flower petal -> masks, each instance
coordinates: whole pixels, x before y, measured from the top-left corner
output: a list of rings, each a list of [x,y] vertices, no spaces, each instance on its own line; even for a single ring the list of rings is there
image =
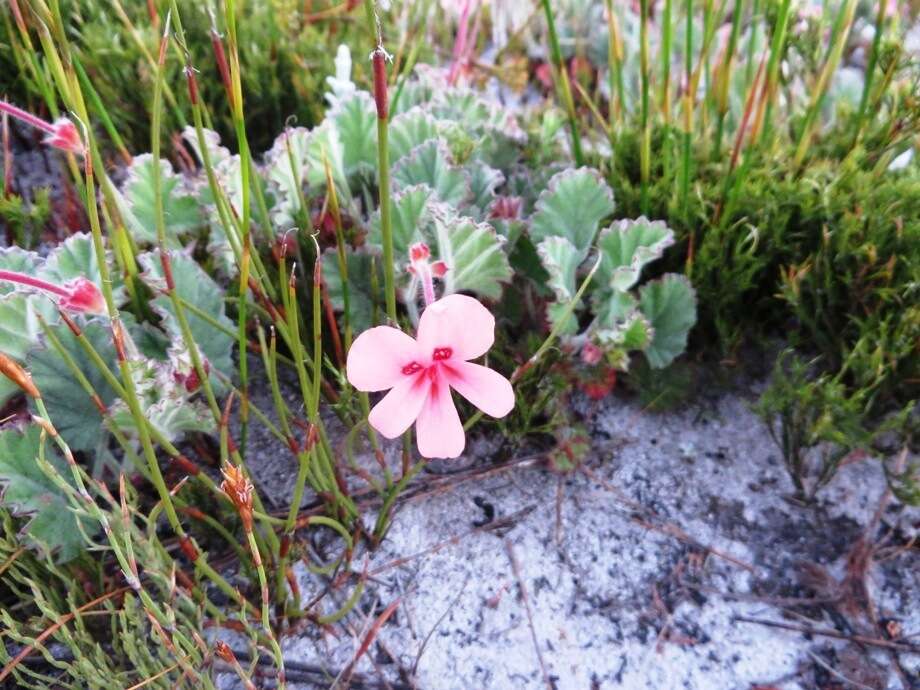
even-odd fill
[[[418,329],[418,343],[424,355],[430,357],[435,348],[450,347],[453,351],[452,359],[468,360],[481,356],[490,348],[494,341],[495,318],[479,301],[471,297],[459,294],[452,294],[434,302],[426,308],[420,319]]]
[[[427,399],[419,415],[416,423],[417,441],[420,454],[427,458],[456,458],[463,452],[465,445],[465,434],[450,392],[450,387],[445,376],[440,371],[432,382]]]
[[[430,385],[430,379],[424,372],[413,377],[403,377],[382,400],[376,404],[369,414],[368,420],[372,427],[384,436],[391,439],[399,436],[407,430],[419,415],[425,404],[428,397]]]
[[[465,361],[451,362],[442,366],[448,381],[457,392],[482,411],[491,416],[500,418],[506,416],[514,407],[515,397],[510,381],[499,373],[487,367]]]
[[[347,359],[347,378],[356,389],[368,392],[381,391],[392,387],[405,378],[403,367],[422,358],[418,345],[415,340],[403,332],[389,326],[379,326],[365,331],[359,335],[350,348]]]

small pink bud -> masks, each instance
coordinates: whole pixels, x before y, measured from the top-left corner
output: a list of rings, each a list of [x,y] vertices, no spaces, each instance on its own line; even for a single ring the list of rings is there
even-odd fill
[[[46,144],[79,155],[83,155],[85,151],[84,146],[78,131],[73,122],[66,118],[60,118],[51,124],[51,129],[42,141]]]
[[[72,311],[95,314],[105,314],[107,310],[103,295],[95,284],[84,277],[79,277],[63,285],[65,294],[60,297],[59,303],[62,308]]]
[[[426,243],[419,242],[410,246],[409,253],[411,262],[407,267],[408,272],[420,279],[425,304],[428,305],[435,301],[435,297],[433,279],[443,277],[447,271],[447,264],[440,260],[430,264],[431,251]]]
[[[523,201],[521,197],[509,196],[503,196],[496,199],[493,203],[490,212],[490,218],[510,220],[520,218]]]
[[[590,342],[587,342],[583,347],[581,351],[581,358],[584,363],[592,366],[598,364],[603,357],[603,350]]]

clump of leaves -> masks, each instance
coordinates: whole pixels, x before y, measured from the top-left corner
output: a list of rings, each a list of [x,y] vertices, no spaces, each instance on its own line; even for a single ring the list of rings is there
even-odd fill
[[[80,332],[79,339],[63,320],[47,295],[5,283],[0,286],[0,314],[4,319],[0,334],[0,351],[28,367],[45,400],[52,420],[76,451],[92,451],[96,476],[115,459],[108,449],[113,429],[134,437],[137,429],[124,401],[117,398],[103,370],[89,353],[94,351],[109,372],[117,370],[111,327],[106,319],[75,315],[71,318]],[[125,332],[128,353],[139,362],[132,371],[146,417],[166,439],[175,440],[186,432],[213,429],[213,422],[195,396],[198,386],[193,384],[192,366],[169,300],[158,293],[163,289],[162,266],[156,251],[137,256],[143,272],[134,287],[158,295],[149,301],[151,320],[143,324],[128,315]],[[188,317],[190,328],[211,371],[218,391],[235,369],[231,356],[234,341],[221,287],[189,256],[176,250],[172,255],[176,289],[182,300],[197,312]],[[101,280],[89,235],[76,234],[57,246],[45,257],[13,247],[0,250],[0,268],[29,274],[60,284],[82,275],[100,285]],[[0,404],[7,402],[17,390],[13,384],[3,377],[0,381]],[[124,304],[130,296],[120,282],[113,287],[117,304]],[[129,193],[127,209],[133,201]]]
[[[669,274],[634,291],[645,265],[659,258],[674,241],[673,232],[662,222],[653,222],[643,217],[615,222],[597,235],[601,221],[614,211],[613,194],[599,176],[587,169],[561,172],[552,178],[547,189],[538,200],[530,224],[530,237],[535,243],[555,298],[549,307],[550,318],[556,322],[572,343],[577,344],[589,361],[604,355],[615,368],[627,370],[629,351],[642,351],[651,366],[661,368],[673,361],[685,348],[689,331],[696,321],[696,302],[694,290],[684,276]],[[587,294],[589,324],[583,330],[578,327],[577,314],[563,317],[563,312],[574,298],[590,252],[596,247],[598,268]],[[600,353],[585,355],[585,348],[593,348]]]

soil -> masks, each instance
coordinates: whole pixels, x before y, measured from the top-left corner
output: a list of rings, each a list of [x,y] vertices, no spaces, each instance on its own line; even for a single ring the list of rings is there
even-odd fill
[[[305,602],[327,592],[313,611],[327,615],[345,602],[363,572],[367,583],[355,609],[338,624],[290,632],[282,641],[294,688],[358,687],[400,687],[424,690],[485,689],[758,689],[915,688],[920,680],[920,552],[913,544],[920,530],[920,510],[903,506],[888,494],[880,463],[870,457],[844,466],[811,506],[796,501],[780,455],[763,422],[749,409],[763,384],[749,384],[736,391],[703,396],[681,410],[660,414],[643,411],[636,402],[612,395],[600,403],[574,402],[593,438],[592,456],[580,469],[568,474],[551,473],[539,453],[510,453],[500,437],[474,436],[463,459],[432,462],[400,503],[390,531],[377,550],[356,553],[350,577],[325,578],[297,565],[298,584]],[[249,457],[264,494],[285,505],[296,469],[285,449],[254,428]],[[314,529],[308,538],[316,557],[328,557],[339,548]],[[390,466],[398,468],[397,448],[387,448]],[[221,688],[236,688],[234,677],[223,675]],[[367,639],[370,645],[352,667],[353,660]],[[358,461],[374,466],[368,453]]]

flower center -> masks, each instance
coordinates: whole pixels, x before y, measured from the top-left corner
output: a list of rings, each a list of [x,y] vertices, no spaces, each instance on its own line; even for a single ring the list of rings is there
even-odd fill
[[[432,359],[432,365],[425,366],[415,361],[413,361],[403,367],[402,370],[403,375],[410,376],[427,369],[432,377],[436,375],[438,368],[433,364],[452,358],[453,351],[451,347],[438,347],[433,350]]]

